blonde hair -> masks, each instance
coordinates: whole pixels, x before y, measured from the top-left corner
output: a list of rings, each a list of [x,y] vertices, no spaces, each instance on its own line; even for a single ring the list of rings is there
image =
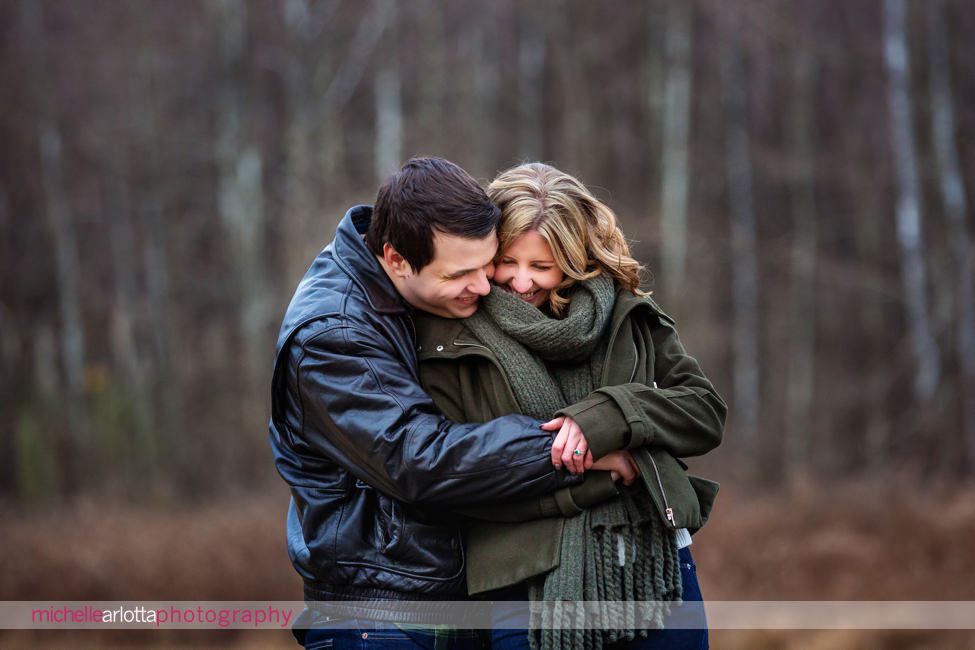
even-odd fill
[[[527,163],[508,169],[497,176],[487,189],[488,196],[502,211],[499,227],[499,252],[503,252],[517,238],[526,232],[535,231],[547,242],[558,266],[566,277],[549,295],[549,305],[553,315],[560,316],[571,300],[566,295],[568,289],[579,282],[607,272],[619,285],[637,295],[648,295],[640,290],[642,266],[630,255],[629,247],[612,210],[592,195],[582,183],[572,176],[543,163]]]

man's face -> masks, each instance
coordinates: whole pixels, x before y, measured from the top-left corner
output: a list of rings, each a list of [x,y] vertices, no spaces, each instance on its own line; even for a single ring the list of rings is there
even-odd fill
[[[472,239],[435,232],[434,240],[434,259],[417,273],[408,267],[400,277],[401,281],[398,288],[403,297],[414,307],[446,318],[464,318],[472,315],[477,310],[479,297],[489,294],[491,279],[494,273],[494,257],[497,251],[497,235],[492,231],[486,238]]]

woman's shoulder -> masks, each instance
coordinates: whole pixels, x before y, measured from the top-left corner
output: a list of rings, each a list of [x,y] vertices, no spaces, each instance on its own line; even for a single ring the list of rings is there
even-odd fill
[[[637,294],[618,286],[614,311],[614,318],[622,318],[628,316],[634,316],[642,314],[654,316],[671,325],[675,325],[675,320],[665,312],[649,294]]]

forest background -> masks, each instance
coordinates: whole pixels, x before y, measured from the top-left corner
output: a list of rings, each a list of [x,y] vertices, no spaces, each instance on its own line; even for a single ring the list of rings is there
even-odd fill
[[[682,339],[731,406],[724,445],[692,467],[724,484],[712,520],[694,542],[706,597],[728,599],[971,599],[975,554],[956,542],[975,531],[975,282],[972,202],[975,188],[975,5],[958,0],[616,2],[611,0],[207,1],[0,0],[0,289],[0,535],[5,539],[0,584],[2,599],[154,597],[159,598],[295,599],[300,592],[282,541],[287,490],[274,471],[266,438],[270,363],[280,319],[298,281],[349,205],[372,202],[378,185],[410,155],[443,155],[484,181],[521,160],[543,160],[579,177],[616,211],[659,303],[677,320]],[[813,647],[846,637],[725,633],[721,647]],[[931,645],[932,636],[889,633],[890,643]],[[961,633],[936,637],[947,648],[973,640]]]

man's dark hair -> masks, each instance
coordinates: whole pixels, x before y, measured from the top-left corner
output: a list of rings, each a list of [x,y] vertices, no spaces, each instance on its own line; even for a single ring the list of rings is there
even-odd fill
[[[442,158],[430,157],[411,158],[401,169],[383,183],[379,190],[365,241],[375,255],[382,256],[384,244],[388,242],[418,272],[434,259],[434,232],[474,239],[484,238],[497,227],[501,213],[473,178],[460,167]]]

